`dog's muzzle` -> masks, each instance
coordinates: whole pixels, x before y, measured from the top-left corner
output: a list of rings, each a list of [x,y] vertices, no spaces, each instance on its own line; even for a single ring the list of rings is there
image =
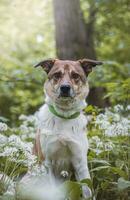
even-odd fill
[[[59,97],[63,98],[62,97],[65,99],[63,100],[67,99],[66,100],[69,98],[70,99],[71,97],[71,99],[75,97],[75,92],[72,86],[68,84],[64,84],[60,85],[60,87],[58,89]]]
[[[70,97],[71,95],[71,89],[70,85],[61,85],[60,88],[60,96],[63,97]]]

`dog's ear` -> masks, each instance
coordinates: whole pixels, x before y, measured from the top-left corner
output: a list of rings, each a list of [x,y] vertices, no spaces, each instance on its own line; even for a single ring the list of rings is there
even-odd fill
[[[100,61],[93,60],[89,59],[82,59],[78,61],[80,62],[80,63],[86,75],[88,75],[91,71],[92,73],[92,68],[96,66],[96,65],[100,65],[104,64]]]
[[[36,67],[34,68],[41,66],[44,70],[45,72],[46,70],[47,75],[49,73],[54,64],[55,60],[56,59],[46,59],[48,60],[44,60],[40,62],[33,66]]]

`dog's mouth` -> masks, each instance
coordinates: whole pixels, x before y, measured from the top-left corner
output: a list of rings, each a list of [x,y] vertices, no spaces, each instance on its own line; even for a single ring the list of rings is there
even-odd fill
[[[74,97],[72,95],[64,93],[60,93],[58,96],[58,98],[63,99],[72,99]]]
[[[57,99],[57,100],[59,103],[62,102],[72,102],[73,100],[73,98],[71,97],[67,97],[59,96]]]
[[[70,96],[66,97],[62,96],[59,96],[59,97],[55,99],[55,103],[57,106],[58,107],[63,110],[63,109],[66,110],[70,110],[71,109],[73,104],[74,104],[75,100],[76,99]]]

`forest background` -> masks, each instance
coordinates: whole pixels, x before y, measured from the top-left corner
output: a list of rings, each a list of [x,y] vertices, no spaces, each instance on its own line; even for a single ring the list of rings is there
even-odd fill
[[[127,104],[130,97],[129,89],[130,85],[129,71],[130,67],[130,58],[129,54],[130,50],[130,5],[129,1],[125,0],[108,1],[104,0],[81,0],[79,5],[79,0],[69,1],[62,0],[60,1],[56,0],[54,4],[51,0],[32,0],[23,1],[19,0],[8,1],[10,0],[1,0],[0,5],[0,34],[0,42],[1,46],[0,51],[0,115],[9,119],[11,123],[15,122],[21,113],[28,114],[34,113],[44,101],[42,87],[45,77],[45,72],[41,73],[41,69],[34,69],[32,66],[42,59],[50,58],[75,59],[86,57],[104,61],[104,65],[96,68],[90,76],[90,83],[91,91],[88,100],[89,104],[93,104],[102,107],[119,103]]]
[[[91,181],[85,180],[82,182],[71,182],[65,183],[68,189],[64,198],[68,198],[72,200],[81,200],[81,185],[88,184],[97,200],[126,200],[130,199],[130,123],[130,37],[130,0],[29,0],[1,0],[0,3],[0,199],[5,200],[16,200],[15,191],[15,186],[19,176],[23,175],[31,166],[36,167],[36,172],[41,174],[42,170],[38,171],[37,158],[32,156],[32,148],[37,127],[37,120],[34,114],[44,102],[43,83],[47,77],[42,68],[35,69],[33,66],[38,62],[44,59],[50,58],[73,59],[89,58],[103,61],[103,65],[96,67],[89,76],[90,93],[86,100],[88,105],[84,111],[89,122],[87,127],[89,143],[88,161],[91,177]],[[50,193],[48,199],[53,199],[54,194]],[[40,200],[44,198],[44,193]]]

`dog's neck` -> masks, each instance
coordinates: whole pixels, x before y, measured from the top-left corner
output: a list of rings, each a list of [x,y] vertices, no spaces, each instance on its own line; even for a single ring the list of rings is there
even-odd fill
[[[52,113],[62,118],[69,118],[67,119],[75,118],[79,115],[81,111],[85,108],[87,104],[86,104],[85,100],[76,100],[72,102],[64,102],[61,104],[53,102],[52,99],[50,99],[46,94],[45,103],[48,105],[50,112],[54,112]]]

